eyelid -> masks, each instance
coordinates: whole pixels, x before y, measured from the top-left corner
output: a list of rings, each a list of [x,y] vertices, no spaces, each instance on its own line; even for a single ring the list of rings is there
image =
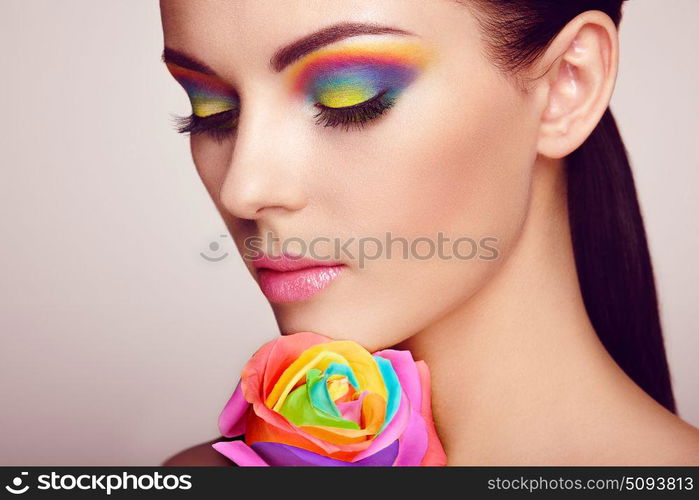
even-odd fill
[[[192,107],[193,114],[199,117],[205,117],[217,114],[222,112],[234,110],[239,108],[239,103],[235,101],[214,98],[208,99],[197,98],[190,96],[190,100]]]
[[[194,114],[199,117],[204,117],[239,107],[239,100],[236,90],[212,75],[208,75],[179,66],[173,63],[166,63],[168,69],[177,82],[184,88],[190,100]]]
[[[382,90],[366,98],[353,104],[349,104],[342,106],[330,106],[321,102],[314,103],[314,107],[315,106],[322,109],[333,110],[343,110],[356,109],[361,107],[361,106],[376,100],[390,93],[388,90]]]
[[[235,89],[228,84],[213,75],[209,75],[183,67],[173,63],[166,63],[167,68],[173,77],[182,85],[196,85],[213,93],[226,94],[236,94]]]
[[[341,84],[333,88],[327,90],[317,97],[317,103],[329,108],[343,108],[355,106],[368,101],[375,97],[385,89],[380,89],[372,91],[365,86],[346,84]]]
[[[382,39],[377,41],[375,36],[369,35],[369,38],[359,37],[343,41],[322,48],[305,56],[291,65],[286,76],[287,83],[295,94],[302,95],[313,78],[321,74],[340,70],[350,65],[363,64],[370,66],[392,66],[412,68],[416,71],[422,70],[434,59],[435,53],[433,48],[424,43],[413,39],[388,40]]]
[[[316,120],[316,124],[335,127],[342,126],[347,132],[351,126],[360,129],[368,122],[377,118],[393,106],[397,98],[388,91],[382,91],[373,97],[361,103],[347,107],[333,108],[327,107],[319,103],[314,104],[320,110],[315,116]]]

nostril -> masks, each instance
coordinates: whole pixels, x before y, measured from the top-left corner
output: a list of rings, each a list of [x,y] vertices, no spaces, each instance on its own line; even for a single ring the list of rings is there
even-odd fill
[[[219,200],[229,213],[241,219],[255,219],[258,215],[264,203],[259,194],[251,185],[240,185],[225,181],[224,182],[219,192]]]

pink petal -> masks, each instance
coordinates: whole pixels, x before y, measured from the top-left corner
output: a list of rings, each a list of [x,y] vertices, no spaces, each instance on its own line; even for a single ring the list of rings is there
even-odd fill
[[[212,447],[225,456],[234,462],[239,466],[268,466],[268,464],[253,450],[243,441],[238,440],[233,441],[222,441],[212,444]]]
[[[363,400],[368,391],[363,391],[357,400],[350,401],[341,403],[337,403],[336,405],[341,414],[344,419],[352,421],[358,424],[362,423],[361,422],[361,412],[362,408]]]
[[[409,421],[405,431],[399,438],[399,450],[393,465],[396,466],[420,466],[428,447],[428,435],[423,417],[416,409],[412,409]]]
[[[234,437],[243,434],[245,430],[246,419],[244,417],[250,405],[243,396],[241,382],[239,381],[236,388],[221,412],[218,418],[218,426],[221,434],[227,437]]]
[[[428,366],[424,361],[418,361],[416,364],[421,380],[422,392],[422,400],[421,413],[425,423],[428,437],[428,445],[427,450],[423,459],[421,465],[426,466],[445,466],[447,463],[447,457],[436,430],[432,414],[431,403],[431,378]]]

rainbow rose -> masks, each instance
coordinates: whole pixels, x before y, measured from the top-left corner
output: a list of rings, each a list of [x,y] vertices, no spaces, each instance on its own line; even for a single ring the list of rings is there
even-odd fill
[[[431,466],[446,465],[446,457],[432,421],[429,370],[424,361],[415,361],[409,351],[387,349],[371,354],[355,341],[336,341],[312,332],[300,332],[270,341],[258,349],[242,370],[241,379],[217,420],[222,436],[235,437],[243,435],[243,439],[215,442],[213,448],[240,466]]]

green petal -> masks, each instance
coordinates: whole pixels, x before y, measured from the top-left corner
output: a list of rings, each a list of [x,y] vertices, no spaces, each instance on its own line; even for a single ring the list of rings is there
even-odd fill
[[[320,377],[320,371],[316,369],[311,369],[307,375],[307,383],[302,385],[295,389],[288,395],[281,408],[280,413],[296,426],[308,425],[325,426],[348,429],[360,429],[359,425],[352,421],[347,420],[324,411],[319,408],[313,406],[310,396],[308,392],[309,382],[321,383],[324,385],[323,377]]]

